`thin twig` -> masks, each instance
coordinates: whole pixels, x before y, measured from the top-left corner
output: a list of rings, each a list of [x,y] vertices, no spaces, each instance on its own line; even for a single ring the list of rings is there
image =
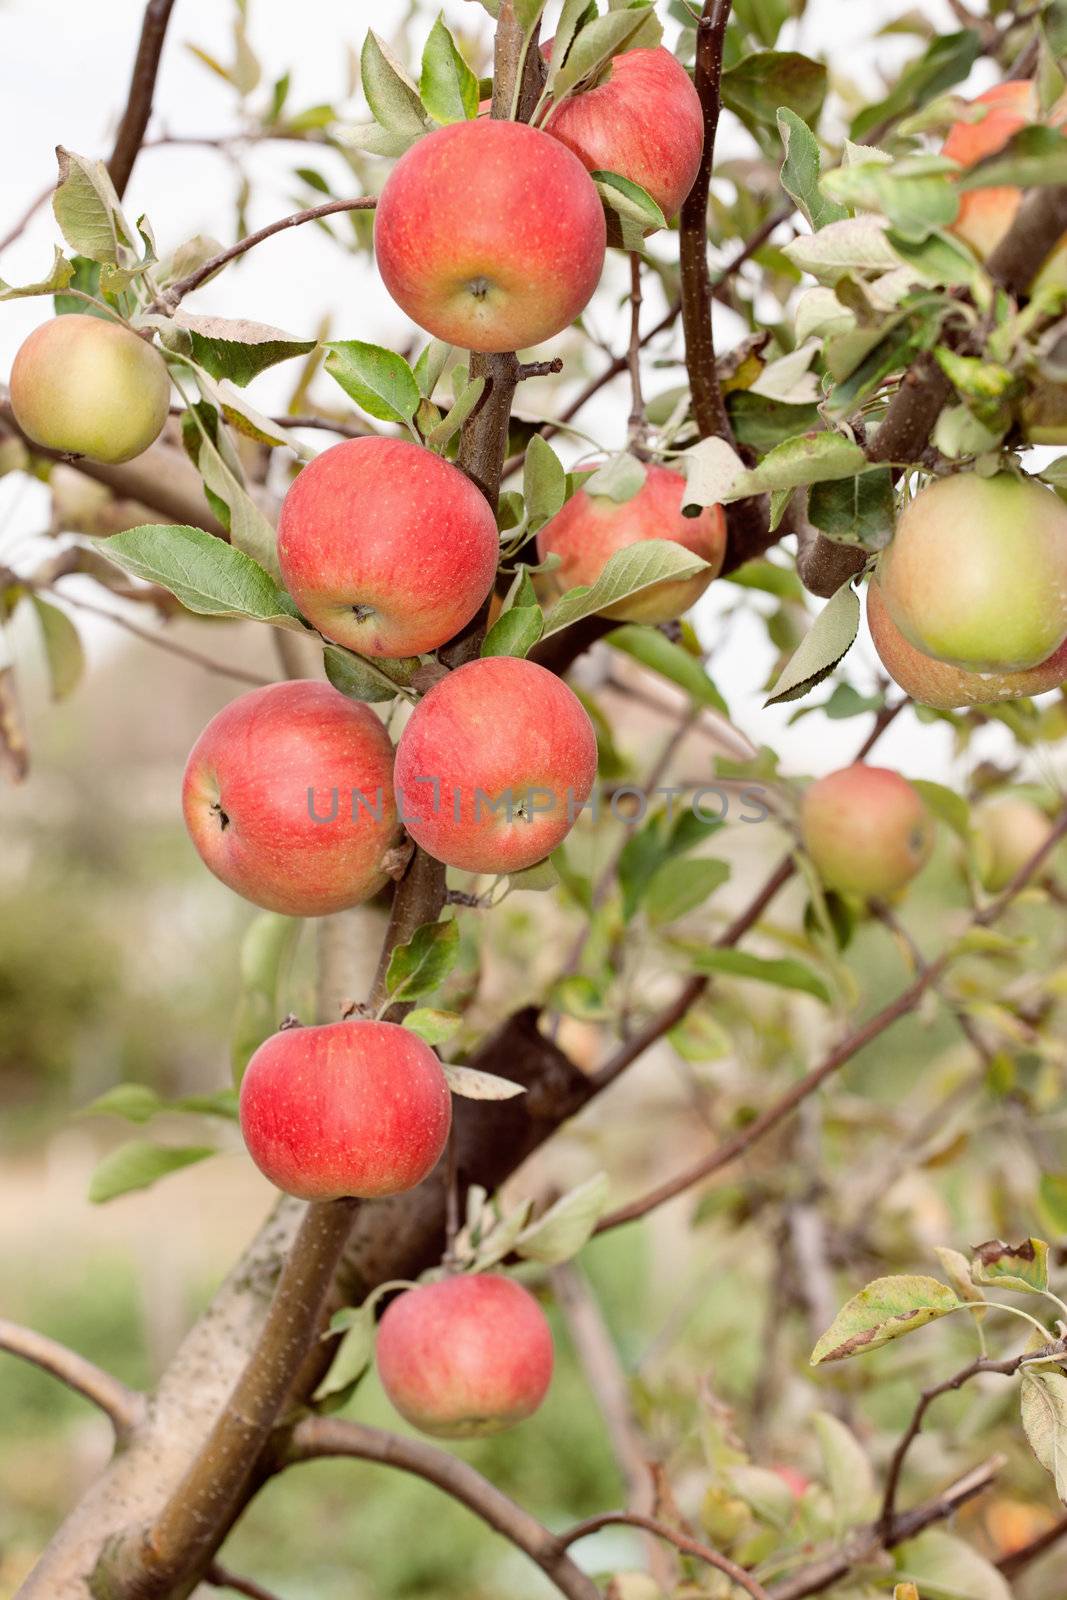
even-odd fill
[[[1067,1514],[1058,1521],[1027,1544],[1003,1557],[997,1564],[1000,1571],[1010,1580],[1046,1553],[1067,1536]]]
[[[174,642],[158,631],[142,627],[130,619],[87,600],[70,595],[64,591],[61,596],[65,604],[77,610],[105,619],[141,640],[214,674],[256,687],[268,686],[272,679],[215,660],[205,654]]]
[[[119,126],[113,151],[108,163],[108,171],[119,198],[123,196],[143,141],[151,114],[161,55],[174,0],[148,0],[131,78],[127,103]]]
[[[7,234],[0,238],[0,252],[18,239],[24,230],[36,214],[47,202],[54,192],[55,184],[50,182],[47,187],[38,193],[10,229]]]
[[[703,1561],[723,1573],[755,1600],[769,1600],[767,1590],[743,1568],[711,1548],[655,1519],[631,1512],[608,1512],[591,1517],[573,1527],[562,1536],[563,1546],[568,1547],[579,1540],[608,1526],[627,1525],[645,1530],[671,1543],[680,1551]]]
[[[109,1417],[120,1440],[125,1439],[142,1420],[145,1412],[144,1397],[101,1368],[57,1341],[6,1319],[0,1317],[0,1349],[35,1365],[96,1406]]]
[[[184,297],[196,289],[225,265],[279,233],[334,214],[376,208],[376,197],[358,197],[352,199],[331,201],[284,217],[237,241],[170,286],[146,308],[149,313],[173,313]]]
[[[568,1600],[598,1600],[599,1589],[567,1556],[561,1540],[464,1461],[420,1439],[393,1435],[384,1431],[331,1417],[310,1417],[297,1423],[291,1434],[281,1464],[285,1466],[322,1458],[351,1457],[394,1467],[425,1479],[474,1512],[478,1517],[530,1557]]]
[[[642,302],[641,259],[640,252],[632,251],[630,255],[630,335],[628,349],[628,362],[631,390],[631,406],[628,429],[630,448],[637,454],[641,454],[645,443],[648,427],[642,390],[640,358],[641,344],[640,326]]]
[[[279,1600],[276,1595],[255,1581],[236,1574],[216,1562],[205,1575],[207,1583],[217,1588],[224,1588],[247,1597],[251,1600]]]

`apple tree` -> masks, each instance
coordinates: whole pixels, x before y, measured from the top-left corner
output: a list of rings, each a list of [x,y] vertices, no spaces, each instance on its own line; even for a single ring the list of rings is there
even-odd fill
[[[276,644],[277,680],[242,687],[196,740],[175,805],[206,868],[255,909],[232,981],[241,1016],[232,1081],[220,1039],[217,1094],[167,1105],[143,1084],[117,1083],[93,1110],[146,1125],[99,1166],[92,1197],[127,1195],[213,1153],[152,1138],[157,1110],[232,1125],[281,1197],[149,1395],[31,1329],[0,1322],[0,1349],[40,1365],[108,1414],[116,1452],[18,1589],[25,1600],[179,1600],[205,1587],[268,1593],[228,1568],[224,1544],[264,1486],[309,1461],[352,1457],[419,1476],[462,1503],[572,1600],[1051,1597],[1067,1496],[1067,1306],[1055,1290],[1067,1220],[1060,845],[1067,811],[1051,777],[1067,727],[1067,460],[1047,448],[1067,443],[1067,4],[920,5],[894,18],[902,65],[873,102],[833,52],[804,51],[805,0],[472,0],[360,38],[352,104],[293,108],[289,75],[261,85],[253,17],[237,5],[233,64],[205,59],[235,90],[234,161],[253,139],[324,146],[344,161],[345,191],[301,166],[310,205],[221,242],[173,239],[164,187],[145,216],[123,208],[129,176],[153,144],[153,98],[175,0],[149,0],[116,141],[106,161],[59,146],[52,267],[0,298],[39,297],[41,322],[19,349],[0,410],[3,470],[103,485],[108,512],[89,526],[70,506],[1,573],[4,613],[35,611],[58,697],[77,689],[85,596],[199,616],[212,653],[231,619],[257,624]],[[730,1409],[717,1391],[715,1348],[668,1393],[629,1379],[577,1258],[592,1239],[651,1220],[694,1230],[710,1258],[743,1252],[744,1382]],[[446,1443],[537,1423],[554,1365],[547,1307],[562,1319],[612,1440],[627,1501],[568,1524],[514,1498]],[[396,307],[395,349],[362,339],[358,304],[339,339],[213,313],[217,276],[285,231],[343,221],[336,247],[372,267]],[[604,1111],[645,1061],[680,1072],[687,1130],[629,1168],[602,1133]],[[566,1193],[516,1192],[509,1179],[579,1118],[588,1169]],[[311,920],[317,940],[318,1014],[289,1016],[286,962]],[[0,731],[13,775],[32,781],[14,664],[0,674]],[[988,1500],[1034,1508],[1025,1536],[998,1545],[979,1516]],[[808,771],[784,770],[771,744],[787,715],[813,735]],[[371,1363],[406,1430],[355,1420]],[[300,373],[286,414],[255,403],[256,380],[288,362]],[[644,1565],[623,1566],[595,1536],[613,1524],[640,1530]],[[908,726],[915,760],[907,776],[872,760],[879,740]],[[382,926],[369,989],[355,993],[353,948]],[[846,764],[821,757],[820,730],[857,724]],[[939,1226],[898,1201],[920,1174]],[[924,1065],[879,1093],[877,1074],[910,1058]],[[731,853],[731,835],[748,832],[772,860]],[[756,693],[763,707],[742,726],[730,708]],[[507,980],[479,987],[490,954]],[[956,1390],[990,1402],[951,1412]]]

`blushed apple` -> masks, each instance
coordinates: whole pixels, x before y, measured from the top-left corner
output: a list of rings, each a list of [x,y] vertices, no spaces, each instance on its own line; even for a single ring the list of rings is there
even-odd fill
[[[593,788],[597,769],[597,744],[591,721],[574,692],[554,674],[524,658],[492,657],[466,663],[435,685],[415,708],[398,742],[394,781],[400,817],[417,844],[439,861],[468,872],[501,874],[520,871],[549,855],[568,833]]]
[[[368,705],[347,699],[326,683],[298,680],[256,689],[235,699],[213,718],[194,745],[185,770],[182,799],[186,827],[204,863],[227,886],[256,905],[292,916],[321,916],[360,904],[387,881],[382,861],[398,835],[392,788],[393,748],[384,726]]]
[[[535,345],[562,332],[583,310],[598,285],[607,241],[603,208],[592,181],[579,160],[556,139],[527,124],[480,118],[443,127],[419,139],[398,161],[380,196],[375,215],[374,240],[378,267],[389,294],[414,322],[438,338],[465,349],[504,352]]]
[[[368,656],[398,658],[423,654],[447,642],[474,617],[491,589],[498,564],[499,538],[493,512],[481,492],[459,469],[423,447],[398,439],[362,438],[343,441],[322,453],[296,476],[283,504],[278,531],[278,554],[283,580],[302,614],[326,637]]]
[[[971,672],[1013,672],[1037,667],[1055,653],[1067,637],[1067,508],[1052,489],[1006,472],[987,479],[967,471],[935,481],[915,496],[899,519],[893,539],[880,558],[877,572],[882,598],[893,621],[910,644],[930,655]]]
[[[675,216],[693,185],[700,166],[703,144],[703,116],[699,98],[690,76],[669,50],[662,47],[634,49],[612,59],[608,78],[594,87],[572,95],[551,111],[543,124],[545,131],[569,147],[588,170],[614,172],[639,185],[653,197],[668,220]],[[551,40],[543,49],[551,55]]]
[[[695,519],[681,514],[687,480],[679,473],[650,462],[642,488],[628,501],[620,502],[579,489],[538,533],[537,546],[541,562],[553,553],[562,559],[551,580],[560,590],[594,583],[613,554],[624,547],[646,540],[665,539],[681,546],[708,562],[708,570],[687,579],[659,583],[604,611],[605,616],[622,621],[657,623],[675,619],[695,603],[721,569],[725,551],[726,523],[721,506],[705,507]]]
[[[987,891],[998,894],[1045,843],[1052,831],[1052,824],[1046,814],[1032,802],[1020,795],[1004,795],[983,802],[974,809],[973,820],[975,855],[980,881]]]
[[[933,821],[917,791],[897,772],[860,763],[832,773],[812,783],[805,792],[800,810],[803,845],[827,888],[872,899],[892,896],[914,878],[930,856],[934,839]]]
[[[440,1063],[430,1046],[410,1030],[386,1021],[354,1020],[319,1026],[286,1028],[266,1040],[252,1056],[240,1085],[240,1124],[250,1156],[267,1178],[284,1192],[311,1202],[344,1197],[377,1198],[413,1189],[432,1171],[445,1149],[451,1122],[451,1095]]]
[[[17,424],[30,439],[45,448],[110,464],[127,462],[143,452],[157,439],[166,421],[170,402],[170,378],[160,351],[125,325],[89,315],[71,314],[54,318],[32,331],[17,352],[10,375],[10,400]]]
[[[425,1433],[442,1438],[470,1438],[499,1432],[531,1416],[542,1403],[550,1384],[553,1366],[553,1344],[547,1321],[537,1301],[519,1284],[497,1273],[455,1276],[412,1289],[391,1302],[381,1320],[377,1340],[377,1364],[382,1386],[393,1405],[408,1422]]]
[[[915,702],[939,709],[959,709],[1019,699],[1043,693],[1058,687],[1067,680],[1067,640],[1047,660],[1032,668],[1014,672],[986,672],[968,671],[941,661],[917,649],[908,642],[890,617],[877,582],[873,577],[867,589],[867,619],[876,652],[889,675]]]

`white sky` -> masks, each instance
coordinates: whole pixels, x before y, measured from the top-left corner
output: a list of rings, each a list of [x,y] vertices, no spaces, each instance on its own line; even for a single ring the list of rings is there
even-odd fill
[[[57,142],[85,155],[106,154],[125,88],[142,12],[142,0],[97,0],[89,6],[57,0],[0,0],[0,59],[3,63],[0,146],[9,154],[0,169],[0,235],[52,177]],[[313,226],[275,238],[196,296],[196,310],[255,318],[304,335],[329,311],[335,335],[401,345],[411,331],[378,282],[370,263],[345,256]],[[288,67],[294,72],[289,109],[340,99],[347,78],[347,46],[358,49],[367,24],[388,35],[403,24],[408,0],[342,5],[330,0],[249,0],[250,32],[268,82]],[[129,214],[148,211],[162,251],[201,231],[227,241],[233,238],[235,175],[227,160],[215,151],[182,147],[147,151],[140,159],[126,200]],[[232,11],[226,0],[177,0],[158,87],[153,132],[175,135],[217,135],[234,129],[235,97],[184,48],[192,41],[227,59]],[[759,627],[735,628],[723,659],[713,665],[739,724],[756,743],[770,743],[782,752],[787,771],[827,770],[852,752],[860,725],[805,718],[794,731],[786,727],[790,709],[763,711],[758,690],[772,659]],[[907,10],[908,0],[813,0],[792,41],[811,53],[827,52],[832,71],[858,79],[873,98],[879,94],[878,62],[893,64],[915,50],[915,41],[898,37],[871,42],[878,24]],[[250,216],[253,227],[296,208],[293,166],[317,165],[345,191],[345,164],[320,148],[289,145],[257,149],[252,168],[258,180]],[[879,757],[912,773],[952,781],[950,735],[906,718],[889,731]],[[12,282],[31,281],[47,267],[58,232],[46,207],[0,260],[0,276]],[[43,519],[43,492],[0,479],[0,542],[35,529]],[[46,302],[32,300],[0,305],[0,372],[6,372],[20,341],[42,318]],[[625,415],[625,394],[616,388],[584,413],[584,425],[608,446],[614,442]],[[704,640],[714,642],[718,607],[737,598],[733,586],[713,587],[696,616]],[[445,19],[456,29],[486,27],[485,12],[470,0],[448,0]],[[254,383],[250,398],[265,410],[282,398],[289,380],[284,368]],[[751,147],[727,116],[719,136],[723,153],[744,153]],[[416,61],[433,16],[428,8],[410,29],[409,60]],[[943,0],[923,6],[938,26],[956,27]],[[94,651],[120,647],[113,635],[93,636]],[[610,327],[610,295],[597,323]],[[975,87],[984,86],[988,63],[976,70]],[[650,388],[666,386],[672,376],[657,375]],[[862,660],[874,663],[869,645],[862,645]]]

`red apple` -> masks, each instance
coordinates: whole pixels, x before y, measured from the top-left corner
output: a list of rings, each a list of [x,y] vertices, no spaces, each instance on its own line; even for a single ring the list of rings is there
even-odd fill
[[[604,259],[606,231],[602,205],[591,179],[576,157],[556,140],[526,124],[480,118],[443,127],[423,137],[401,157],[385,185],[376,209],[374,236],[378,268],[391,297],[422,329],[461,348],[483,351],[515,350],[553,338],[579,316],[597,287]]]
[[[167,419],[170,400],[170,378],[165,363],[157,349],[126,326],[97,316],[75,314],[59,316],[35,329],[22,344],[13,363],[10,380],[10,401],[18,425],[31,440],[47,448],[108,463],[124,463],[145,451],[158,437]]]
[[[386,883],[381,861],[398,835],[392,789],[393,748],[382,723],[368,706],[345,698],[325,682],[291,681],[254,690],[233,701],[212,719],[193,747],[185,770],[182,801],[187,830],[207,867],[231,889],[261,907],[294,916],[321,916],[361,903]]]
[[[1067,507],[1053,490],[1036,481],[1005,472],[986,478],[964,471],[935,481],[918,493],[898,520],[894,537],[879,559],[878,580],[884,604],[897,628],[914,648],[970,672],[1012,673],[1040,666],[1067,640]]]
[[[536,1300],[520,1284],[498,1274],[451,1277],[412,1289],[391,1302],[380,1322],[377,1340],[377,1363],[380,1380],[391,1403],[409,1423],[424,1432],[442,1438],[466,1438],[499,1432],[531,1416],[546,1396],[553,1369],[553,1344],[547,1321]]]
[[[419,1036],[396,1024],[367,1020],[351,1020],[323,1026],[285,1028],[268,1039],[253,1053],[240,1086],[240,1123],[250,1156],[267,1178],[286,1193],[305,1200],[324,1201],[343,1197],[374,1198],[401,1193],[415,1187],[429,1174],[443,1154],[451,1123],[451,1095],[438,1057]]]
[[[703,147],[703,117],[700,101],[690,77],[670,51],[661,47],[634,49],[612,59],[609,78],[594,87],[571,96],[550,112],[543,129],[566,145],[590,171],[611,171],[639,185],[653,197],[668,220],[678,212],[698,175]],[[550,55],[551,41],[543,48]]]
[[[1011,80],[997,85],[976,97],[974,103],[987,108],[986,115],[976,123],[955,123],[944,142],[943,153],[967,168],[1002,149],[1011,137],[1022,128],[1042,121],[1036,84],[1030,80]],[[951,230],[967,241],[983,261],[992,254],[1014,221],[1022,199],[1022,190],[1013,186],[998,186],[962,192],[959,211]],[[1067,235],[1042,267],[1036,283],[1067,287]],[[1050,126],[1062,128],[1067,121],[1067,96],[1061,99],[1045,119]]]
[[[498,561],[499,538],[493,513],[483,495],[459,469],[428,450],[402,439],[362,438],[342,442],[325,451],[299,473],[285,498],[278,527],[278,552],[283,580],[302,613],[323,635],[364,655],[395,658],[422,654],[444,644],[475,616],[492,587]]]
[[[857,763],[816,780],[805,792],[800,813],[804,846],[827,887],[867,897],[883,898],[894,894],[915,876],[927,860],[933,847],[934,831],[932,820],[917,792],[898,772]]]
[[[967,671],[926,654],[910,644],[890,617],[877,582],[872,578],[867,591],[867,618],[875,648],[889,676],[916,702],[939,709],[951,709],[990,704],[1037,695],[1056,688],[1067,679],[1067,640],[1046,661],[1030,669],[1012,672],[987,672]]]
[[[697,600],[720,570],[725,552],[726,524],[721,506],[705,507],[695,519],[680,514],[687,484],[683,475],[656,464],[647,464],[645,484],[633,498],[623,503],[579,489],[540,531],[537,538],[539,560],[556,553],[562,560],[551,577],[560,590],[594,583],[615,551],[644,540],[663,539],[676,543],[708,562],[708,570],[686,580],[661,582],[608,609],[603,615],[622,621],[658,623],[677,618]]]
[[[588,714],[567,684],[537,664],[519,658],[493,657],[462,665],[433,687],[414,710],[397,746],[395,790],[401,817],[414,841],[439,861],[470,872],[499,874],[519,871],[546,857],[565,838],[592,789],[597,771],[597,742]]]

